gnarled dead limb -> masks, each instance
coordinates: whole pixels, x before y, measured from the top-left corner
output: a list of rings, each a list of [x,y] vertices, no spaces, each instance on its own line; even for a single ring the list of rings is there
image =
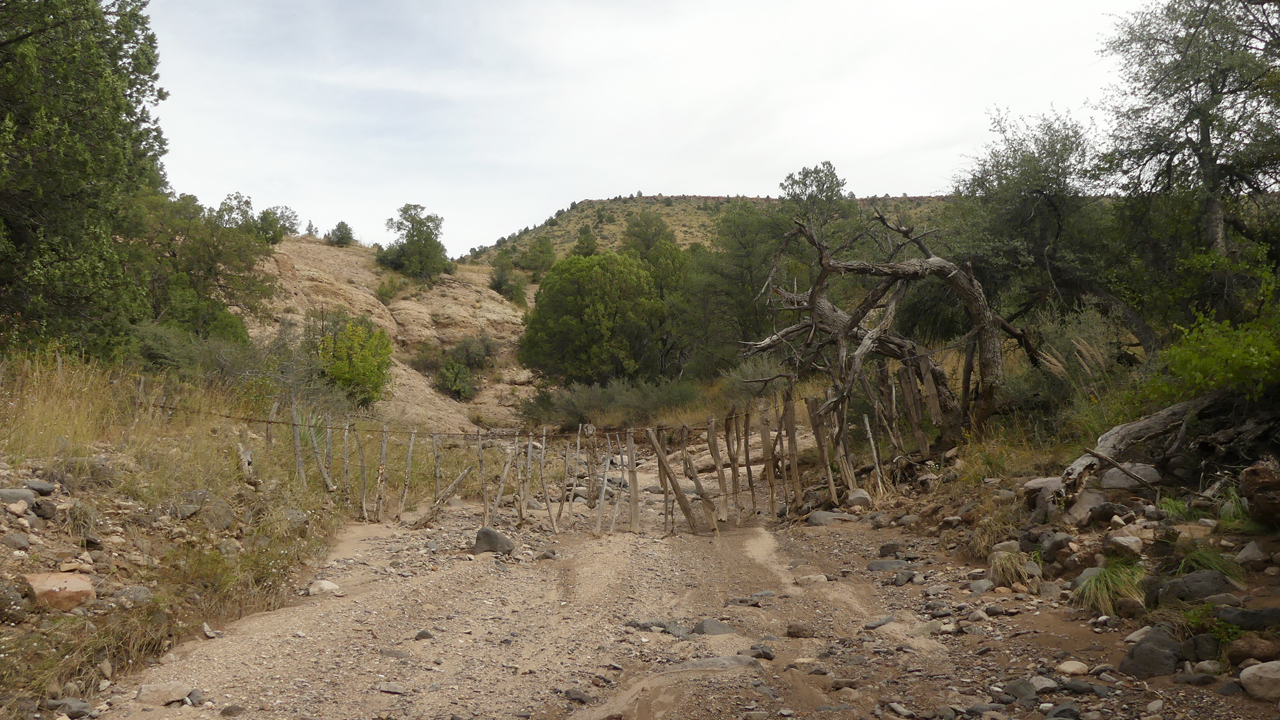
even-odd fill
[[[1126,449],[1138,443],[1171,431],[1181,425],[1189,415],[1194,415],[1225,395],[1216,392],[1173,405],[1129,423],[1115,426],[1099,437],[1093,452],[1081,456],[1064,470],[1062,476],[1065,481],[1080,485],[1087,474],[1097,468],[1100,462],[1095,453],[1115,458]]]

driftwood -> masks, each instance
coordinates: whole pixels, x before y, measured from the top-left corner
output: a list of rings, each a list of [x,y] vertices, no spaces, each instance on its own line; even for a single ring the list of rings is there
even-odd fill
[[[1115,426],[1099,437],[1092,451],[1087,452],[1068,466],[1062,474],[1063,479],[1078,486],[1082,484],[1085,477],[1097,468],[1100,462],[1098,454],[1114,458],[1131,446],[1171,431],[1184,423],[1188,415],[1196,414],[1223,396],[1219,393],[1211,393],[1195,399],[1181,402],[1129,423]]]
[[[697,525],[691,506],[670,466],[663,447],[652,428],[646,430],[649,441],[654,448],[659,466],[660,477],[665,477],[666,485],[670,487],[692,533],[697,534]]]
[[[412,524],[412,529],[420,529],[425,527],[436,519],[441,509],[466,477],[472,472],[475,466],[468,466],[446,489],[435,501],[431,509]]]

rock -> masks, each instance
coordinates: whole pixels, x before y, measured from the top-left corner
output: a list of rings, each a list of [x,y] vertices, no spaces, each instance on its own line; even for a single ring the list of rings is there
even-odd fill
[[[901,546],[897,543],[892,542],[883,544],[878,548],[879,558],[887,558],[895,556],[901,551]]]
[[[1178,684],[1185,684],[1199,686],[1211,685],[1217,681],[1215,674],[1206,673],[1198,672],[1178,674],[1173,676],[1171,682]]]
[[[1130,648],[1119,664],[1119,671],[1140,679],[1147,679],[1152,677],[1175,674],[1181,660],[1181,644],[1172,638],[1163,628],[1157,627],[1146,632],[1142,638]]]
[[[875,630],[894,621],[895,620],[894,616],[890,615],[864,624],[864,629],[869,630]]]
[[[1215,608],[1213,612],[1213,617],[1247,631],[1261,631],[1280,624],[1280,608],[1262,608],[1251,610],[1227,606]]]
[[[126,608],[140,607],[151,602],[153,598],[152,592],[146,587],[139,585],[131,585],[120,589],[113,594],[113,599],[122,606]]]
[[[1241,607],[1242,603],[1239,597],[1229,593],[1220,593],[1203,598],[1205,603],[1221,606]]]
[[[1231,586],[1228,580],[1220,571],[1209,569],[1205,569],[1193,572],[1169,582],[1160,592],[1159,596],[1161,601],[1170,600],[1178,600],[1186,602],[1197,601],[1214,594],[1223,592]]]
[[[14,550],[25,551],[30,548],[30,540],[27,534],[19,532],[11,532],[0,538],[0,543]]]
[[[23,576],[32,588],[37,602],[58,610],[68,611],[96,599],[96,593],[92,582],[84,576],[76,573],[41,573]]]
[[[869,562],[867,566],[867,571],[877,572],[889,570],[897,570],[907,568],[910,563],[900,560],[892,559],[883,559]]]
[[[1144,603],[1140,600],[1123,596],[1116,601],[1116,614],[1120,617],[1128,619],[1136,619],[1141,618],[1146,615],[1147,609]]]
[[[816,574],[798,577],[795,581],[798,586],[805,587],[817,583],[824,583],[828,581],[825,575]]]
[[[1226,652],[1228,661],[1234,665],[1240,665],[1244,660],[1253,659],[1264,661],[1271,661],[1280,658],[1280,644],[1275,641],[1255,636],[1245,636],[1230,642],[1227,646]]]
[[[991,551],[992,554],[997,552],[1012,553],[1016,553],[1020,552],[1020,543],[1016,540],[1011,540],[998,543],[992,546]]]
[[[870,508],[872,505],[872,499],[867,491],[859,488],[850,492],[845,500],[845,505],[851,507],[857,507]]]
[[[1066,701],[1051,708],[1045,715],[1046,720],[1049,718],[1069,718],[1073,720],[1080,718],[1081,710],[1078,704],[1073,701]]]
[[[36,493],[29,489],[21,489],[11,488],[9,489],[0,489],[0,504],[9,505],[24,501],[28,507],[35,504],[36,500]]]
[[[825,526],[837,522],[848,522],[857,521],[857,517],[846,513],[823,511],[815,511],[808,516],[806,523],[811,526]]]
[[[897,525],[901,527],[908,527],[916,524],[919,520],[919,516],[914,514],[909,514],[903,516],[896,521]]]
[[[1061,595],[1061,586],[1054,582],[1045,581],[1040,583],[1036,591],[1036,595],[1049,600],[1057,600]]]
[[[423,629],[416,633],[413,639],[417,641],[433,639],[433,634],[429,630]]]
[[[812,625],[802,622],[796,622],[788,624],[786,632],[787,637],[794,638],[814,638],[816,635],[816,630]]]
[[[6,623],[17,624],[25,621],[34,600],[34,592],[28,583],[21,577],[13,581],[0,580],[0,623]]]
[[[1038,691],[1034,685],[1028,680],[1024,679],[1018,679],[1004,684],[1003,688],[1006,694],[1010,695],[1017,700],[1027,700],[1038,696]]]
[[[775,659],[776,653],[770,646],[762,644],[752,645],[749,649],[739,651],[739,654],[752,658],[764,659],[771,661]]]
[[[92,711],[92,707],[86,702],[78,698],[63,698],[65,699],[49,700],[45,701],[45,706],[49,709],[59,712],[73,720],[89,715]]]
[[[1274,459],[1268,459],[1259,461],[1241,472],[1238,485],[1239,495],[1247,500],[1250,514],[1256,519],[1266,524],[1273,526],[1280,524],[1280,472]]]
[[[1087,665],[1078,661],[1067,661],[1058,665],[1055,670],[1062,675],[1073,676],[1087,675],[1089,670]]]
[[[142,704],[161,706],[183,701],[194,688],[188,684],[178,681],[166,682],[168,683],[150,684],[144,684],[138,689],[135,699]]]
[[[197,490],[178,495],[168,506],[168,513],[176,519],[183,520],[197,515],[211,528],[218,531],[227,530],[237,520],[234,511],[228,503],[207,490]]]
[[[691,632],[694,634],[711,635],[735,634],[736,630],[727,624],[716,619],[704,619],[695,625]]]
[[[582,704],[588,704],[594,701],[596,699],[579,689],[574,688],[565,691],[565,696],[569,699]]]
[[[220,715],[224,717],[237,717],[244,714],[247,710],[243,706],[235,705],[229,705],[220,710]]]
[[[1236,554],[1235,558],[1240,564],[1253,569],[1260,569],[1270,562],[1270,556],[1264,552],[1256,541],[1250,541],[1240,552]]]
[[[1109,536],[1104,544],[1104,548],[1121,557],[1139,557],[1143,549],[1143,542],[1140,538],[1125,536]]]
[[[1106,502],[1106,497],[1101,491],[1086,489],[1081,492],[1076,501],[1063,517],[1062,522],[1067,525],[1086,525],[1094,508]]]
[[[1220,641],[1211,634],[1204,633],[1196,635],[1189,639],[1183,651],[1188,660],[1200,660],[1205,661],[1218,659],[1222,650]]]
[[[379,684],[378,689],[381,692],[389,694],[401,695],[408,694],[409,692],[408,688],[403,685],[397,683],[386,681],[384,681]]]
[[[287,508],[281,511],[281,515],[287,526],[289,533],[298,537],[305,537],[309,531],[310,521],[310,514],[295,508]]]
[[[888,703],[888,708],[895,714],[902,718],[912,719],[916,717],[914,713],[899,703],[893,702]]]
[[[312,582],[308,588],[307,594],[313,596],[336,593],[341,589],[337,584],[327,580],[317,580]]]
[[[1203,660],[1192,666],[1195,673],[1214,675],[1220,674],[1226,670],[1225,666],[1220,661],[1214,660]]]
[[[46,497],[51,495],[56,491],[57,487],[54,483],[38,480],[27,480],[24,484],[25,488],[32,491],[37,495]]]
[[[1280,662],[1273,661],[1255,665],[1244,670],[1240,674],[1239,679],[1246,692],[1253,698],[1273,703],[1280,700]]]
[[[972,595],[980,595],[990,591],[995,587],[995,583],[990,580],[983,579],[970,582],[969,589]]]
[[[494,529],[486,526],[479,529],[472,552],[476,554],[491,552],[498,554],[508,554],[516,548],[513,541]]]
[[[1215,691],[1218,694],[1226,696],[1230,696],[1242,694],[1244,693],[1244,689],[1240,683],[1234,680],[1229,680],[1218,687]]]
[[[1111,489],[1128,490],[1143,488],[1144,485],[1115,467],[1111,467],[1103,473],[1100,479],[1101,487],[1105,490]],[[1163,480],[1157,469],[1151,465],[1140,463],[1122,463],[1123,467],[1153,485],[1158,484]]]

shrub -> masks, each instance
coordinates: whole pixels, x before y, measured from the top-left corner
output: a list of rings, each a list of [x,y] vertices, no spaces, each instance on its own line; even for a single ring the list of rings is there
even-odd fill
[[[333,383],[344,390],[360,406],[368,406],[380,398],[390,378],[392,344],[386,333],[366,318],[348,319],[332,332],[324,334],[319,340],[318,355],[323,374]]]
[[[416,348],[412,357],[409,361],[409,365],[415,370],[425,375],[437,372],[440,368],[445,358],[443,350],[439,345],[432,343],[422,343]]]
[[[1214,321],[1201,317],[1181,338],[1161,354],[1162,372],[1153,379],[1149,389],[1154,395],[1167,398],[1189,397],[1215,390],[1228,390],[1256,400],[1269,387],[1280,382],[1280,333],[1274,323],[1261,319],[1239,324]]]
[[[451,357],[444,361],[436,375],[435,384],[436,389],[460,401],[466,402],[474,398],[478,391],[475,386],[473,377],[469,368],[464,364]]]
[[[494,261],[489,282],[490,288],[517,305],[523,307],[527,306],[526,291],[527,284],[523,275],[515,269],[513,262],[508,254],[499,254]]]
[[[328,244],[339,247],[348,247],[355,243],[355,239],[351,227],[343,221],[339,221],[332,231],[326,234],[324,238]]]
[[[616,379],[604,385],[574,384],[565,389],[543,390],[521,404],[520,409],[525,419],[538,424],[553,424],[566,429],[582,424],[590,423],[601,426],[638,425],[648,422],[661,412],[693,403],[700,398],[697,387],[691,382],[678,380],[653,383]]]
[[[500,349],[498,342],[486,333],[476,336],[460,339],[448,353],[449,358],[471,370],[481,369],[490,365],[491,359],[495,357]]]
[[[408,284],[396,276],[388,275],[380,281],[375,293],[379,301],[384,305],[388,305],[398,292]]]

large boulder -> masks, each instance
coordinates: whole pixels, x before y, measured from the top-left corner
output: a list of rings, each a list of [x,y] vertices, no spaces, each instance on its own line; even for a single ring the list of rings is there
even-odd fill
[[[1268,702],[1275,702],[1280,699],[1280,661],[1273,661],[1255,665],[1244,670],[1240,674],[1240,683],[1251,697]]]
[[[68,611],[97,599],[93,583],[85,576],[73,573],[39,573],[24,576],[32,588],[37,602],[57,610]]]
[[[1143,488],[1145,486],[1117,468],[1113,467],[1101,474],[1100,482],[1103,489],[1131,490]],[[1122,463],[1124,468],[1151,484],[1158,484],[1163,480],[1157,469],[1151,465],[1140,463]]]
[[[1118,667],[1119,671],[1140,679],[1175,674],[1183,658],[1181,644],[1161,627],[1156,627],[1145,633],[1137,643],[1130,648]]]
[[[1087,524],[1094,508],[1107,502],[1105,494],[1098,490],[1087,489],[1081,492],[1072,506],[1062,518],[1063,523],[1067,525],[1080,525]]]
[[[1230,583],[1224,574],[1216,570],[1206,569],[1197,571],[1175,579],[1166,584],[1159,594],[1161,602],[1176,600],[1186,602],[1199,601],[1209,596],[1223,592],[1230,587]]]
[[[858,517],[848,514],[839,512],[819,511],[814,511],[809,516],[806,521],[809,526],[825,526],[837,522],[849,522],[856,521]]]
[[[1258,462],[1241,472],[1238,485],[1238,491],[1241,497],[1247,499],[1250,513],[1254,518],[1268,525],[1280,525],[1280,472],[1274,459],[1267,459]]]
[[[1248,631],[1262,631],[1280,624],[1280,608],[1243,609],[1234,607],[1225,606],[1214,609],[1213,616],[1222,621]]]
[[[473,553],[478,554],[488,552],[499,554],[508,554],[516,548],[513,541],[494,529],[486,526],[479,529],[473,549]]]
[[[1238,665],[1246,660],[1252,659],[1265,662],[1275,660],[1280,656],[1280,643],[1256,636],[1251,635],[1236,639],[1227,646],[1226,654],[1229,661],[1234,665]]]

